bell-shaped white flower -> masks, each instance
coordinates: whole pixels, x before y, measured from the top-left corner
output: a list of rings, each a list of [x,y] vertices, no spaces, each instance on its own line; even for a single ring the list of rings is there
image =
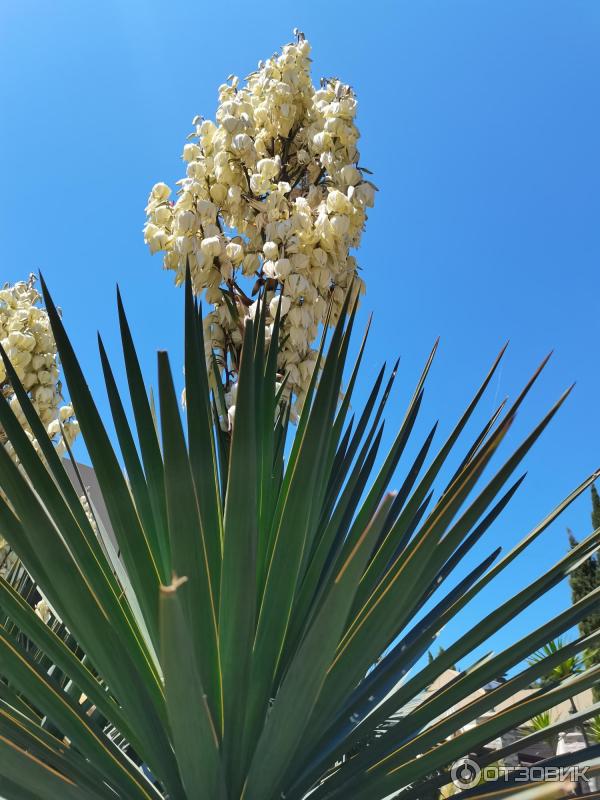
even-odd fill
[[[284,295],[276,295],[271,300],[269,304],[269,314],[275,320],[278,308],[281,305],[280,316],[282,318],[289,312],[291,305],[291,301],[289,297]]]

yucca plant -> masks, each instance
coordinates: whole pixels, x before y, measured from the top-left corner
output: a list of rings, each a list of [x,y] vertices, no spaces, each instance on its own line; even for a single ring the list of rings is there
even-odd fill
[[[593,741],[600,744],[600,715],[594,715],[589,721],[587,727]]]
[[[544,740],[552,751],[556,751],[558,737],[556,733],[548,734],[548,729],[550,729],[553,723],[551,711],[547,710],[537,715],[530,720],[525,727],[532,733],[543,732],[545,737]]]
[[[550,684],[554,684],[583,671],[585,654],[580,652],[574,652],[563,661],[559,663],[555,663],[548,674],[542,675],[538,682],[542,686]],[[547,643],[528,659],[528,663],[533,664],[541,663],[547,657],[564,651],[564,640],[560,637]],[[569,696],[571,714],[576,714],[578,710],[573,697]],[[585,726],[579,726],[578,730],[582,733],[584,743],[589,744]],[[546,712],[545,728],[551,725],[550,713]],[[544,722],[544,715],[538,715],[533,721]]]
[[[19,457],[19,468],[0,447],[0,531],[21,558],[69,635],[58,635],[5,580],[0,582],[0,675],[0,795],[10,800],[154,799],[285,800],[375,800],[401,789],[408,799],[449,783],[448,765],[597,681],[599,668],[548,685],[472,728],[461,728],[600,639],[599,633],[566,644],[466,705],[461,702],[498,675],[518,667],[536,649],[573,626],[599,602],[599,588],[498,654],[479,658],[421,704],[410,703],[453,663],[468,661],[474,650],[560,581],[599,546],[600,531],[595,531],[551,568],[515,594],[506,587],[506,600],[422,667],[440,629],[512,563],[595,478],[592,474],[506,555],[496,549],[446,593],[442,587],[509,502],[524,478],[510,482],[519,464],[564,401],[566,393],[494,473],[487,469],[541,367],[508,410],[500,407],[459,457],[453,477],[433,501],[433,488],[500,363],[501,352],[453,430],[430,460],[435,425],[405,468],[397,492],[388,492],[414,427],[435,350],[429,358],[381,468],[373,470],[382,441],[384,409],[398,365],[386,382],[383,366],[362,409],[349,416],[365,341],[340,396],[355,311],[346,304],[329,342],[324,341],[299,425],[292,429],[282,389],[277,387],[278,318],[268,348],[265,344],[265,303],[245,327],[233,430],[220,426],[221,387],[218,370],[207,372],[201,318],[188,278],[185,293],[185,417],[181,414],[167,354],[158,353],[158,408],[154,413],[120,297],[118,307],[134,427],[130,421],[101,340],[100,355],[120,453],[108,435],[50,294],[42,286],[70,395],[108,512],[117,547],[84,507],[4,352],[0,355],[39,446],[40,456],[6,402],[0,397],[0,422]],[[401,708],[408,709],[398,724],[375,736],[382,723]]]
[[[572,675],[578,674],[582,671],[584,666],[582,656],[580,652],[575,652],[574,654],[552,668],[548,674],[541,677],[539,681],[541,684],[548,683],[554,683]],[[540,663],[550,655],[554,655],[564,649],[564,640],[560,637],[555,640],[548,642],[528,659],[529,664]]]

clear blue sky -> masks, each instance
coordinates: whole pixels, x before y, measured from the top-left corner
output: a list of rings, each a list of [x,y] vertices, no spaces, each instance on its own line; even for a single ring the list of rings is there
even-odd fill
[[[184,173],[179,154],[194,114],[213,115],[218,84],[231,72],[244,76],[301,27],[313,45],[315,77],[337,75],[354,86],[359,96],[362,163],[371,168],[380,190],[360,255],[368,290],[361,314],[375,313],[364,391],[380,360],[403,356],[387,434],[398,423],[427,352],[438,334],[443,339],[421,414],[421,433],[439,416],[443,436],[466,403],[504,340],[512,340],[503,368],[482,408],[490,413],[496,398],[514,394],[549,349],[556,353],[510,435],[513,446],[573,379],[578,381],[575,393],[527,461],[528,478],[501,522],[497,523],[476,555],[486,554],[499,543],[508,548],[600,462],[599,366],[597,356],[600,184],[598,82],[600,71],[600,4],[595,0],[412,0],[408,2],[310,2],[267,5],[231,0],[228,4],[153,0],[107,0],[100,2],[21,0],[0,7],[0,142],[2,277],[9,282],[43,269],[95,390],[101,382],[94,335],[99,327],[117,356],[114,285],[120,283],[148,374],[154,375],[154,351],[166,347],[180,364],[181,294],[142,243],[143,209],[150,186],[159,179],[171,183]],[[502,596],[507,587],[516,588],[554,562],[565,549],[567,524],[580,535],[590,532],[587,496],[544,536],[524,562],[442,635],[444,645]],[[569,602],[564,587],[527,612],[528,625],[543,620]],[[496,642],[517,634],[517,623]]]

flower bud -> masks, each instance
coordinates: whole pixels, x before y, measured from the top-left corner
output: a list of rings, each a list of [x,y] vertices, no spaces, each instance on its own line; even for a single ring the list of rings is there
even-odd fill
[[[237,118],[233,116],[229,115],[224,117],[222,121],[222,125],[228,133],[232,135],[241,128],[241,121]]]
[[[193,233],[196,229],[197,225],[197,221],[196,216],[193,211],[185,211],[178,214],[175,219],[175,223],[176,233],[179,235],[184,235]]]
[[[263,252],[266,259],[271,260],[277,260],[279,254],[279,250],[278,246],[275,242],[271,241],[266,241],[263,247]]]
[[[342,183],[348,186],[354,186],[362,180],[362,175],[359,169],[352,165],[345,165],[340,171],[339,175]]]
[[[41,619],[44,624],[48,624],[51,618],[51,612],[50,607],[47,600],[41,599],[35,606],[35,614]]]
[[[218,285],[212,287],[208,287],[205,294],[207,302],[211,304],[218,303],[222,298],[222,291]]]
[[[72,405],[68,404],[69,405],[62,406],[59,410],[59,419],[64,422],[65,420],[74,415],[74,410]]]
[[[215,257],[221,254],[221,242],[218,236],[213,236],[203,239],[201,243],[201,249],[205,256],[211,257]]]
[[[277,278],[276,269],[276,262],[271,260],[267,260],[263,262],[263,274],[268,278],[275,279]]]
[[[309,256],[303,253],[295,253],[290,256],[290,260],[292,264],[292,272],[300,272],[304,271],[308,269],[310,264],[310,260]]]
[[[188,162],[192,161],[197,158],[201,157],[202,153],[201,148],[196,144],[192,143],[188,143],[184,146],[183,153],[183,159]]]
[[[274,158],[268,158],[262,159],[257,162],[257,170],[264,178],[271,179],[275,178],[279,174],[281,167],[279,156]]]
[[[175,252],[181,256],[185,256],[189,255],[192,251],[193,247],[193,241],[191,237],[183,235],[184,236],[178,236],[173,240],[173,244]]]
[[[53,391],[51,388],[44,386],[40,386],[35,390],[34,395],[35,400],[37,404],[44,405],[48,405],[52,402],[53,398]]]
[[[164,204],[157,207],[154,211],[152,215],[152,219],[154,223],[158,226],[162,227],[171,223],[172,217],[172,211],[169,205]]]
[[[289,331],[289,338],[292,345],[300,350],[305,349],[308,345],[308,333],[305,327],[292,326]],[[299,383],[299,375],[295,382]]]
[[[207,221],[212,223],[215,221],[217,214],[217,208],[210,200],[200,199],[196,202],[197,211],[203,223]]]
[[[254,145],[252,139],[248,134],[244,133],[240,133],[233,137],[232,145],[233,149],[237,152],[242,154],[252,150]]]
[[[171,194],[171,190],[165,183],[159,182],[153,186],[149,199],[151,201],[158,203],[165,202]]]
[[[352,209],[351,205],[346,195],[338,190],[334,189],[328,193],[327,200],[327,211],[330,213],[349,213]]]
[[[47,433],[50,438],[52,438],[57,435],[60,431],[60,424],[58,420],[53,420],[47,427]]]
[[[151,253],[155,253],[167,249],[170,242],[170,236],[166,230],[150,224],[147,224],[145,231],[146,241],[149,246]]]
[[[274,265],[274,272],[276,277],[280,280],[284,281],[290,274],[292,269],[292,265],[290,260],[286,258],[281,258],[276,261]]]
[[[211,187],[210,192],[211,197],[217,205],[222,205],[225,201],[227,197],[227,187],[220,183],[216,183]]]
[[[225,248],[227,257],[230,259],[234,266],[237,266],[243,260],[244,256],[244,251],[243,247],[239,244],[231,242]]]
[[[350,225],[350,221],[348,216],[341,214],[343,215],[335,215],[330,219],[331,225],[337,237],[341,237],[348,233]]]
[[[264,188],[266,188],[266,183],[264,177],[259,173],[255,173],[250,176],[250,189],[253,194],[261,194]]]
[[[244,258],[242,264],[242,270],[245,275],[251,275],[255,274],[258,270],[260,266],[260,261],[259,256],[255,253],[248,253]]]
[[[318,153],[322,153],[327,150],[331,149],[332,144],[332,140],[330,135],[327,131],[322,131],[313,136],[312,143],[314,150]]]
[[[216,127],[214,123],[210,120],[204,120],[200,126],[199,130],[199,134],[203,137],[212,137],[216,131]]]
[[[356,187],[353,197],[357,200],[360,205],[368,207],[373,207],[375,195],[375,187],[370,183],[364,182]]]

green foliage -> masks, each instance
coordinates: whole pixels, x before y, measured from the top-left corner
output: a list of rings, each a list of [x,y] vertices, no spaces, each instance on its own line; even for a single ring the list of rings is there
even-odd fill
[[[550,711],[544,711],[534,717],[528,722],[526,727],[533,733],[540,732],[546,734],[552,725],[552,717]],[[554,753],[557,746],[558,738],[558,734],[547,734],[544,739]]]
[[[600,496],[596,488],[595,484],[592,484],[591,489],[592,510],[591,514],[592,526],[593,529],[597,529],[600,528]]]
[[[557,663],[546,673],[541,676],[537,683],[541,686],[552,685],[564,679],[582,672],[583,668],[583,661],[578,650],[571,655],[567,655],[564,660]],[[554,657],[558,654],[566,654],[569,652],[563,639],[559,638],[548,642],[528,659],[528,663],[532,665],[543,663],[549,663],[549,657]]]
[[[593,555],[581,563],[570,575],[569,580],[573,602],[576,602],[600,585],[600,567],[597,556]],[[588,635],[600,629],[600,611],[595,609],[586,617],[579,622],[579,629],[582,635]],[[591,485],[591,493],[592,509],[591,513],[592,529],[596,530],[600,529],[600,497],[594,484]],[[591,666],[600,664],[600,648],[590,648],[584,654],[585,663]],[[577,547],[577,541],[572,532],[568,530],[570,548]],[[594,701],[600,700],[600,690],[597,686],[593,688]]]
[[[587,728],[590,735],[592,739],[595,743],[600,744],[600,715],[596,715],[588,721]]]
[[[0,581],[0,676],[0,793],[9,800],[116,800],[189,800],[207,796],[212,800],[302,800],[312,789],[311,800],[376,800],[402,788],[404,800],[450,782],[448,765],[597,681],[599,667],[545,684],[525,705],[510,698],[598,641],[598,633],[558,646],[523,669],[523,659],[585,618],[600,598],[599,588],[498,653],[474,660],[474,652],[599,548],[600,531],[590,535],[547,571],[513,592],[426,665],[405,675],[431,648],[439,631],[532,544],[596,476],[586,479],[506,555],[495,549],[447,590],[445,584],[492,525],[523,481],[513,474],[569,393],[565,393],[518,446],[494,470],[490,466],[539,370],[508,409],[500,408],[465,447],[460,440],[500,361],[501,352],[467,408],[432,459],[428,459],[436,428],[408,455],[434,348],[387,454],[379,461],[384,411],[396,370],[385,384],[383,368],[364,404],[349,418],[351,397],[363,354],[361,346],[343,401],[339,401],[355,311],[346,307],[320,359],[298,427],[292,431],[276,385],[278,322],[266,347],[264,307],[246,325],[233,430],[223,431],[217,411],[222,401],[218,370],[207,375],[201,318],[187,281],[185,316],[186,417],[182,420],[167,354],[158,354],[158,420],[149,399],[121,302],[119,313],[133,425],[104,347],[99,346],[117,441],[110,439],[55,306],[44,285],[45,297],[69,390],[117,541],[116,549],[98,521],[92,525],[4,352],[0,355],[43,453],[38,455],[7,403],[0,398],[0,421],[19,456],[20,470],[0,447],[0,529],[42,589],[67,635],[58,635],[6,581]],[[456,680],[415,702],[449,666],[468,662]],[[463,701],[499,675],[516,670],[512,677],[468,704]],[[433,497],[433,487],[455,456],[453,478]],[[390,715],[404,708],[403,722],[375,736]],[[473,728],[463,726],[500,705],[504,709]],[[398,479],[399,491],[389,492],[390,481]]]
[[[433,654],[431,650],[427,652],[428,664],[431,664],[435,660],[435,656]],[[444,653],[445,649],[442,645],[438,645],[438,656]],[[457,665],[453,664],[448,668],[455,671],[459,671]]]

